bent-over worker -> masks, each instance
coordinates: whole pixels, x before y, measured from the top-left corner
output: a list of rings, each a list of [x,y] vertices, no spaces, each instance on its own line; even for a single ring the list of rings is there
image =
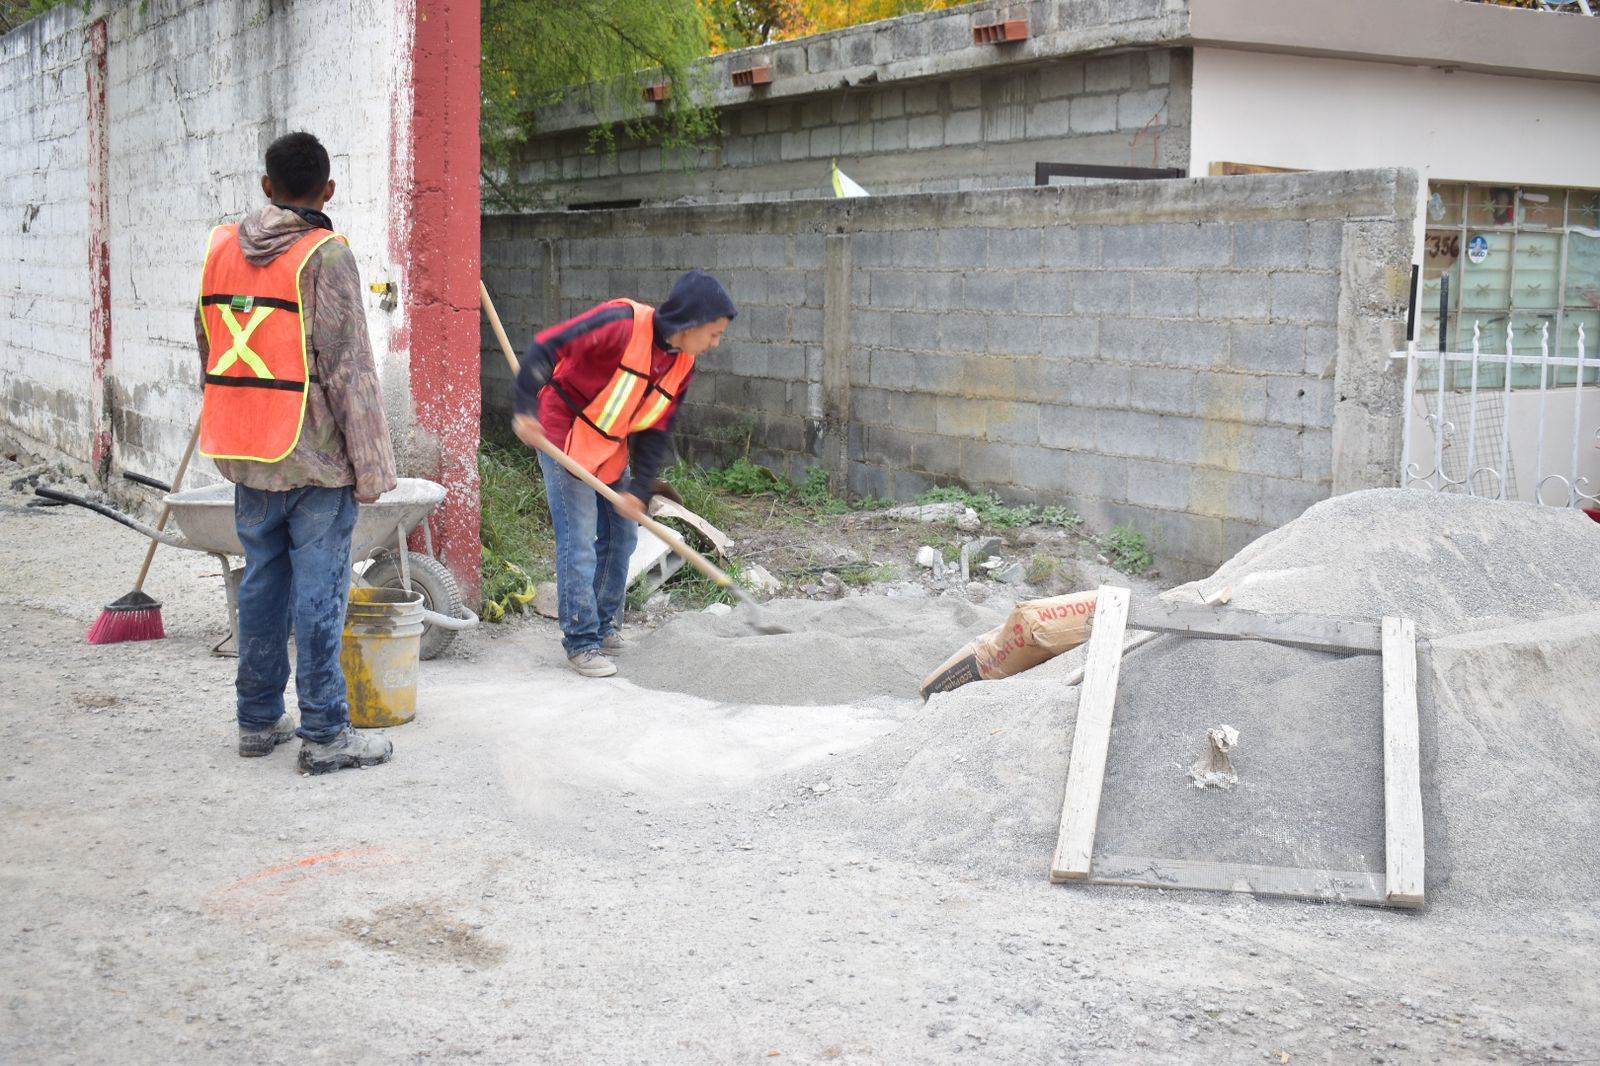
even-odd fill
[[[235,522],[246,560],[238,598],[237,714],[240,756],[265,756],[297,734],[302,738],[299,769],[313,774],[385,762],[393,751],[389,740],[352,731],[340,653],[350,579],[350,552],[358,502],[372,502],[396,485],[395,462],[370,345],[355,258],[322,209],[334,194],[328,153],[314,136],[300,131],[280,137],[267,148],[261,186],[268,203],[235,224],[217,226],[209,240],[195,322],[205,384],[198,447],[235,486]],[[284,707],[291,621],[295,640],[299,727]]]
[[[737,309],[723,286],[708,273],[694,269],[681,277],[659,309],[627,299],[610,300],[538,334],[522,364],[516,382],[514,430],[531,447],[545,437],[622,496],[618,509],[546,455],[539,453],[555,535],[559,618],[567,660],[582,676],[607,677],[618,671],[610,656],[623,649],[620,620],[626,592],[627,568],[653,484],[671,447],[671,426],[699,356],[717,346]]]

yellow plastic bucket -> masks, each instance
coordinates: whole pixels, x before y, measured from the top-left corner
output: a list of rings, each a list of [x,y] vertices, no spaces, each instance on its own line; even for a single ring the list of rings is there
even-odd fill
[[[423,598],[420,593],[388,588],[357,587],[351,589],[340,659],[346,680],[351,724],[358,728],[385,728],[403,724],[415,718],[420,639],[423,628]]]

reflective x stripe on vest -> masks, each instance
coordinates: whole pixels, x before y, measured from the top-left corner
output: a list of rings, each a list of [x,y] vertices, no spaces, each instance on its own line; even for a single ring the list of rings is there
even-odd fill
[[[207,372],[211,375],[220,375],[242,359],[259,379],[274,379],[273,375],[261,359],[248,345],[251,336],[266,317],[277,309],[269,306],[254,307],[246,324],[241,328],[231,305],[221,306],[221,318],[227,326],[232,337],[232,345]],[[241,302],[239,297],[233,303]]]
[[[212,232],[202,277],[199,310],[208,344],[199,443],[201,453],[210,458],[278,462],[287,456],[298,443],[305,416],[308,383],[315,380],[301,307],[301,272],[312,255],[327,241],[344,239],[326,230],[310,230],[273,261],[259,265],[248,260],[239,245],[237,225],[225,225]]]

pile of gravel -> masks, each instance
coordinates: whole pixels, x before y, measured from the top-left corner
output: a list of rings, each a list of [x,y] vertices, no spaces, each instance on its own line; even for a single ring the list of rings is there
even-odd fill
[[[830,601],[777,600],[760,609],[761,620],[791,630],[780,634],[757,633],[748,626],[748,607],[720,615],[697,613],[679,616],[628,649],[624,676],[644,688],[683,693],[723,703],[798,705],[841,704],[888,698],[914,700],[925,675],[973,636],[998,624],[1006,613],[992,604],[976,605],[961,598],[851,597]]]
[[[1554,901],[1600,898],[1593,834],[1600,817],[1594,767],[1600,763],[1600,613],[1600,527],[1576,512],[1413,491],[1378,490],[1333,498],[1250,546],[1183,597],[1231,584],[1236,607],[1266,611],[1295,611],[1370,620],[1397,613],[1417,621],[1430,899],[1447,901],[1545,898]],[[1162,638],[1124,659],[1097,836],[1097,853],[1349,870],[1383,870],[1381,675],[1377,656],[1343,656],[1263,644]],[[870,850],[995,876],[1044,877],[1054,845],[1079,689],[1063,682],[1082,655],[1077,651],[1013,679],[978,683],[935,697],[891,735],[776,786],[771,801],[823,828],[855,835]],[[1238,785],[1228,791],[1196,789],[1185,772],[1200,754],[1204,730],[1224,723],[1239,729]],[[852,646],[845,639],[830,652],[837,660]]]

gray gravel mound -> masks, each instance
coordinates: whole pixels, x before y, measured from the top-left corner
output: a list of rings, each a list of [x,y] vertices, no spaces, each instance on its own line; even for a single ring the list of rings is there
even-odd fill
[[[922,680],[944,659],[977,634],[996,626],[1005,612],[959,599],[916,599],[867,596],[828,601],[774,600],[759,611],[763,621],[780,624],[792,631],[777,635],[756,633],[746,623],[748,607],[722,615],[697,613],[678,616],[627,651],[625,677],[644,688],[685,693],[720,702],[804,705],[839,704],[884,698],[915,699]]]
[[[1371,491],[1331,499],[1253,545],[1181,596],[1230,584],[1236,606],[1263,611],[1299,611],[1373,620],[1390,613],[1412,617],[1419,626],[1424,789],[1432,899],[1600,899],[1592,840],[1600,815],[1592,768],[1600,762],[1600,667],[1583,635],[1600,631],[1600,528],[1575,512],[1419,492]],[[1097,837],[1097,852],[1371,872],[1383,870],[1381,674],[1376,656],[1342,656],[1264,644],[1164,638],[1124,659]],[[1079,690],[1063,680],[1083,656],[1077,651],[1013,679],[979,683],[935,697],[895,732],[837,761],[820,796],[805,791],[815,774],[782,785],[785,802],[800,794],[810,817],[828,819],[882,851],[998,876],[1043,877],[1054,845]],[[1195,789],[1188,776],[1206,729],[1226,723],[1239,729],[1238,786],[1228,791]],[[1538,868],[1537,885],[1524,888],[1529,868]]]

